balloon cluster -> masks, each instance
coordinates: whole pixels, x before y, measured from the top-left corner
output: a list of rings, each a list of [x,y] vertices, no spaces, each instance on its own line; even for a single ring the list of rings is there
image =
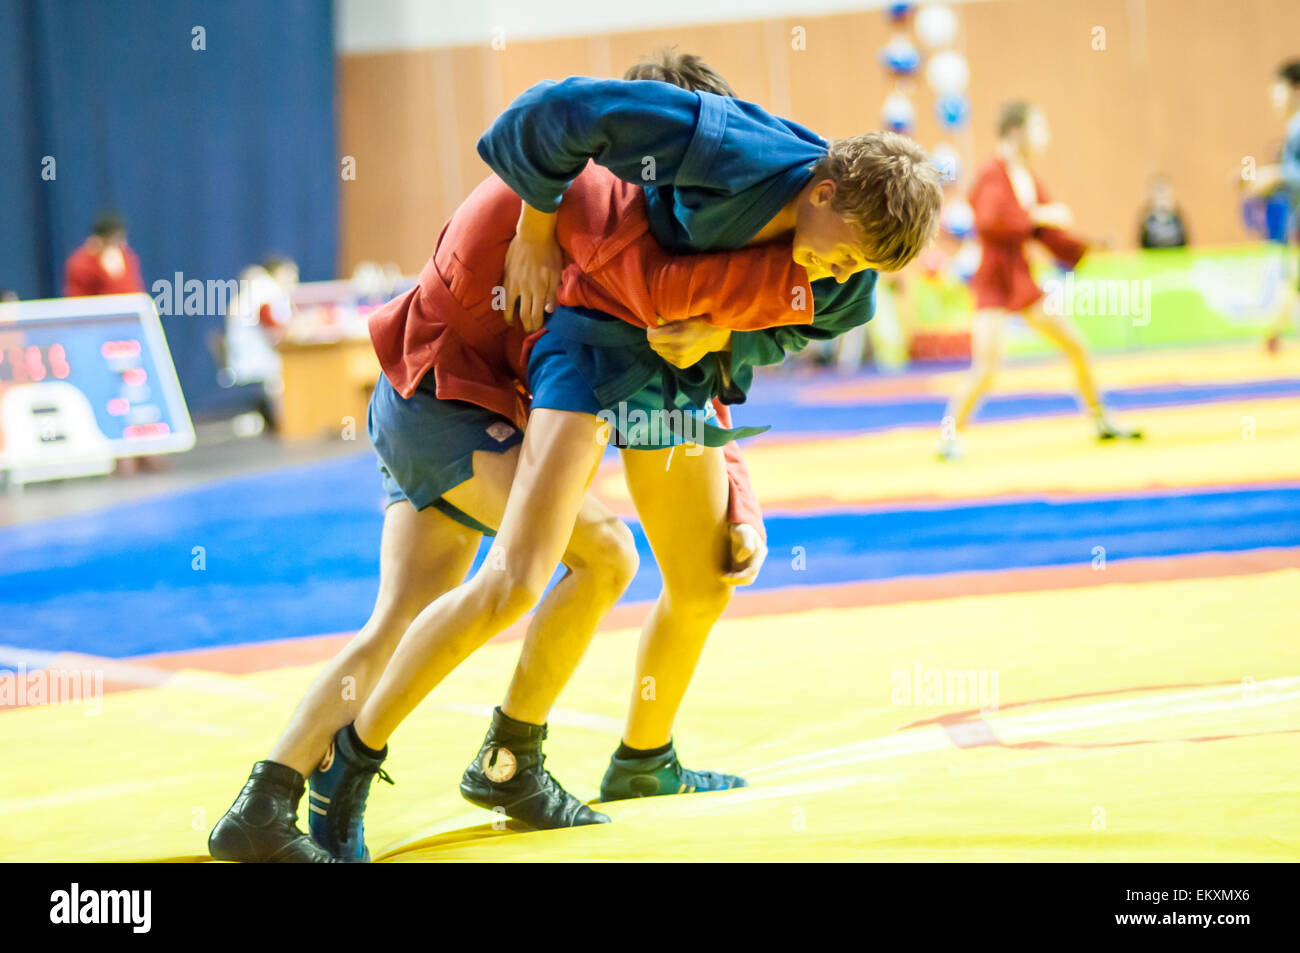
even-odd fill
[[[882,109],[883,125],[894,131],[910,135],[915,127],[916,113],[908,93],[910,78],[921,71],[923,63],[925,80],[934,93],[936,114],[941,126],[951,134],[964,128],[970,117],[970,105],[967,93],[969,66],[963,54],[952,48],[958,32],[958,19],[951,6],[941,2],[899,2],[886,5],[886,16],[894,28],[893,36],[880,52],[881,63],[896,81],[895,88],[885,99]],[[963,280],[968,279],[979,250],[973,245],[974,223],[970,204],[955,196],[946,201],[941,220],[944,232],[963,244],[952,263],[954,274]],[[950,142],[944,141],[931,152],[931,163],[940,171],[944,188],[953,187],[961,179],[961,163],[958,149]],[[914,28],[916,43],[909,28]]]
[[[969,102],[965,93],[970,71],[964,56],[950,47],[958,32],[958,20],[951,7],[943,3],[924,3],[917,9],[915,3],[894,3],[886,6],[886,14],[895,27],[894,35],[880,52],[880,61],[891,75],[897,78],[911,77],[920,70],[923,57],[906,26],[914,19],[915,33],[922,47],[932,52],[925,70],[926,79],[936,95],[936,108],[939,120],[949,130],[961,129],[969,117]],[[884,103],[883,116],[885,125],[898,132],[909,133],[914,126],[915,112],[905,92],[900,88],[889,95]]]

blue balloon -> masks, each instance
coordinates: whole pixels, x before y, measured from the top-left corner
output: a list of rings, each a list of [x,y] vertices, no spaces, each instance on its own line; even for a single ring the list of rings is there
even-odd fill
[[[895,75],[912,75],[918,70],[920,63],[920,53],[907,37],[900,35],[891,40],[880,52],[880,58],[883,65]]]
[[[888,5],[887,10],[888,17],[893,21],[898,22],[906,19],[912,12],[915,4],[911,2],[896,2]]]
[[[970,105],[968,98],[962,93],[951,93],[939,97],[936,103],[936,113],[939,120],[944,126],[950,129],[961,129],[969,119]]]

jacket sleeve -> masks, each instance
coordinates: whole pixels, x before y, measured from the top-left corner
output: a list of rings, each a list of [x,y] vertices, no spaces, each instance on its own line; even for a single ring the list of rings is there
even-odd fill
[[[700,110],[700,95],[665,83],[571,77],[561,82],[542,81],[521,94],[492,124],[478,141],[478,154],[528,205],[545,212],[555,212],[567,187],[592,159],[622,179],[640,185],[672,185],[690,151]]]
[[[127,249],[127,254],[126,256],[131,278],[132,285],[136,292],[146,292],[146,287],[143,278],[139,258],[133,250]]]
[[[1049,251],[1057,261],[1069,268],[1075,268],[1088,249],[1087,243],[1066,230],[1051,227],[1041,226],[1034,229],[1033,237]],[[1041,204],[1049,204],[1054,200],[1045,186],[1035,178],[1036,190]]]
[[[63,293],[65,297],[78,297],[98,294],[98,271],[91,256],[76,252],[66,262]]]
[[[805,269],[793,261],[789,245],[782,243],[728,252],[670,256],[656,248],[645,255],[646,282],[659,317],[668,323],[699,316],[715,327],[743,331],[809,323],[813,313],[813,294]]]
[[[1035,232],[1035,238],[1052,253],[1053,257],[1066,266],[1072,268],[1076,266],[1087,251],[1087,244],[1075,236],[1061,229],[1042,227]]]
[[[754,526],[762,539],[766,541],[766,532],[760,505],[751,483],[748,471],[736,440],[723,446],[729,485],[728,522],[732,524],[745,523]],[[729,408],[715,398],[713,402],[719,426],[730,428],[732,424]]]
[[[733,380],[743,380],[747,368],[751,374],[754,367],[781,363],[787,354],[799,352],[812,342],[830,340],[870,321],[875,310],[875,286],[878,275],[873,269],[854,274],[846,283],[840,284],[831,279],[822,279],[814,293],[815,303],[811,322],[757,330],[736,332],[731,335],[731,352],[730,373]]]

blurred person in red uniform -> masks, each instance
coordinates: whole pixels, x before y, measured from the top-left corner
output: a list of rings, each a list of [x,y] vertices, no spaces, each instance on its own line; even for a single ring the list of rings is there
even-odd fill
[[[65,268],[64,296],[71,297],[145,292],[146,288],[141,273],[138,257],[128,245],[126,227],[122,218],[114,213],[103,213],[95,220],[90,237],[68,257]]]
[[[1050,313],[1043,307],[1044,291],[1033,281],[1025,244],[1036,240],[1064,265],[1074,267],[1084,255],[1088,245],[1065,230],[1073,224],[1068,206],[1052,200],[1030,166],[1050,142],[1050,129],[1040,109],[1026,102],[1011,102],[1002,108],[999,119],[997,155],[980,170],[970,195],[982,256],[980,265],[971,282],[977,309],[972,328],[972,369],[956,394],[950,399],[943,422],[938,453],[948,460],[962,455],[959,433],[990,386],[1002,356],[1005,323],[1017,314],[1061,349],[1073,370],[1077,387],[1100,439],[1139,438],[1141,432],[1117,427],[1109,418],[1096,385],[1091,360],[1080,332],[1067,315]]]
[[[91,235],[69,257],[65,266],[64,297],[76,297],[146,292],[137,255],[127,244],[127,232],[124,220],[114,212],[100,213],[92,227]],[[131,475],[140,470],[161,470],[165,468],[161,457],[157,456],[119,457],[114,471],[119,475]]]

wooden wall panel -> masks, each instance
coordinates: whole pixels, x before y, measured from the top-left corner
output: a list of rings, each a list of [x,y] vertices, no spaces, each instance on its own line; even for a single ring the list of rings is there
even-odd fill
[[[1282,133],[1266,97],[1271,72],[1287,55],[1300,55],[1300,2],[1279,0],[990,0],[955,6],[962,27],[957,44],[971,62],[972,125],[954,138],[970,172],[991,154],[997,108],[1009,98],[1027,98],[1042,105],[1051,121],[1054,139],[1041,171],[1059,198],[1073,205],[1081,230],[1131,246],[1148,176],[1161,171],[1174,182],[1198,243],[1221,243],[1245,239],[1232,180],[1246,154],[1271,162]],[[893,84],[876,60],[892,29],[879,9],[860,13],[753,21],[535,41],[507,40],[503,51],[483,46],[345,56],[340,63],[340,136],[343,153],[357,157],[358,179],[343,184],[341,270],[347,274],[360,259],[394,260],[409,272],[422,266],[446,217],[486,172],[473,147],[480,132],[509,101],[537,80],[572,75],[617,75],[642,55],[669,44],[704,56],[747,98],[834,137],[879,127],[879,107]],[[929,149],[946,137],[934,115],[934,99],[922,76],[910,88],[919,115],[915,138]],[[805,49],[793,49],[790,40],[796,26],[804,30]],[[1093,30],[1106,30],[1106,50],[1093,50]]]

